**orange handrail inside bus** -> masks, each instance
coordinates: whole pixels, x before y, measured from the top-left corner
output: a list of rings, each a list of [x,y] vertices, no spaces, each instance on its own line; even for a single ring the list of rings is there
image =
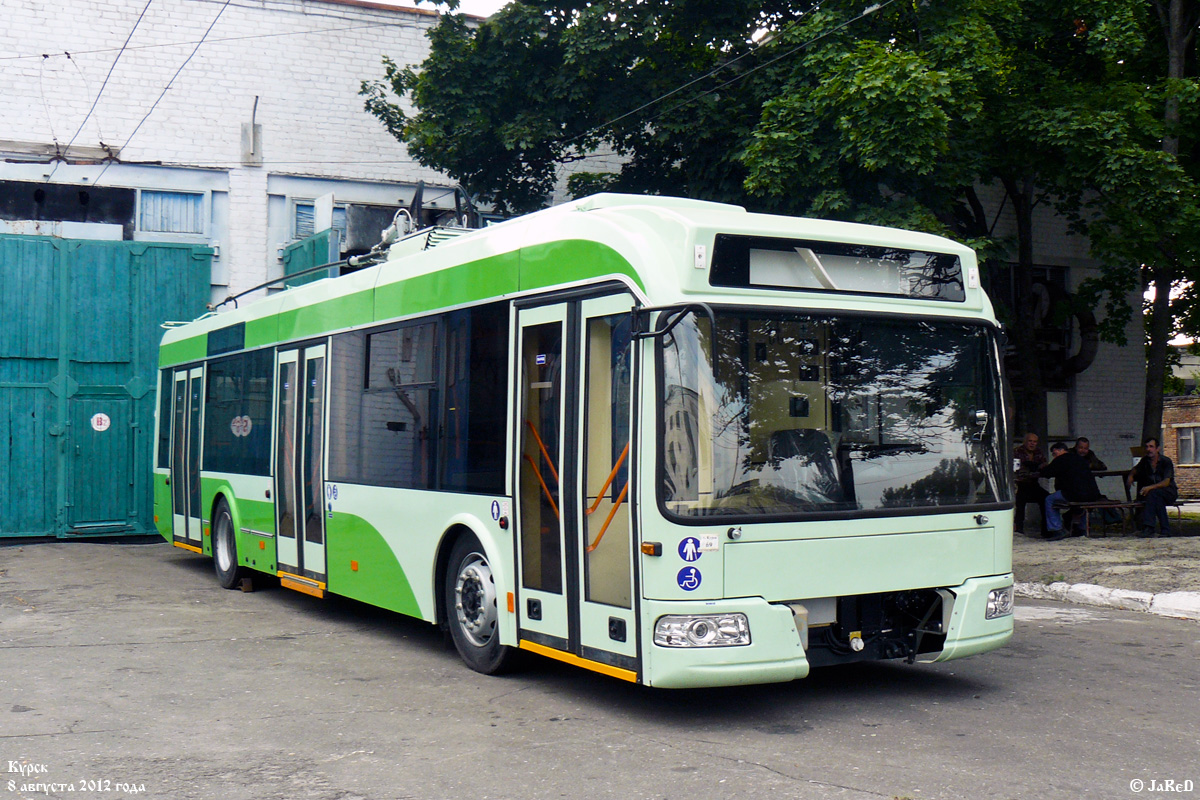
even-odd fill
[[[592,506],[585,511],[585,515],[591,515],[597,508],[602,499],[615,477],[628,453],[629,448],[629,444],[627,443],[621,454],[601,489],[600,489]]]
[[[626,482],[616,502],[604,522],[594,542],[586,548],[586,552],[593,552],[597,547],[604,535],[616,512],[625,500],[628,488],[628,482]]]
[[[556,483],[561,483],[552,459],[549,454],[540,436],[531,421],[527,419],[526,423],[547,462]]]
[[[556,518],[561,518],[557,506],[547,485],[541,475],[541,471],[530,455],[525,454],[524,458],[531,466],[540,483],[547,500],[549,501]]]

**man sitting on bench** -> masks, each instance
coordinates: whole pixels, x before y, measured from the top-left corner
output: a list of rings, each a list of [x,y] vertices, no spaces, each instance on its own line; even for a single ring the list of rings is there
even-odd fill
[[[1175,503],[1178,493],[1174,480],[1173,462],[1161,453],[1159,441],[1154,437],[1148,437],[1143,444],[1146,454],[1125,477],[1127,486],[1136,481],[1138,488],[1138,495],[1145,503],[1143,512],[1142,527],[1139,537],[1144,538],[1154,537],[1154,524],[1157,518],[1160,536],[1167,537],[1171,536],[1167,506]]]
[[[1051,448],[1052,459],[1039,470],[1042,477],[1054,477],[1056,490],[1046,498],[1045,503],[1048,541],[1057,541],[1067,537],[1060,509],[1068,503],[1101,501],[1102,497],[1087,461],[1075,451],[1062,442],[1056,442]]]

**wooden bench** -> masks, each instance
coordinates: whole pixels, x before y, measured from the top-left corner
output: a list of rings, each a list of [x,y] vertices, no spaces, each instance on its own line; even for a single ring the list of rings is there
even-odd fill
[[[1069,502],[1062,505],[1064,509],[1071,512],[1082,511],[1085,536],[1093,539],[1090,530],[1091,511],[1096,510],[1101,512],[1101,529],[1107,537],[1107,527],[1110,523],[1105,519],[1104,510],[1116,510],[1120,517],[1122,535],[1127,534],[1127,523],[1131,523],[1135,533],[1140,524],[1134,515],[1144,507],[1144,502],[1131,500],[1126,502],[1106,500],[1085,502]],[[1182,502],[1167,504],[1168,508],[1174,507],[1177,513],[1177,520],[1182,521]]]
[[[1135,513],[1143,507],[1145,503],[1134,501],[1121,501],[1101,500],[1085,502],[1066,502],[1063,507],[1070,512],[1083,511],[1083,524],[1085,536],[1093,539],[1090,527],[1091,511],[1100,511],[1101,529],[1107,536],[1107,527],[1110,523],[1105,518],[1105,511],[1113,510],[1117,512],[1120,518],[1122,536],[1127,533],[1127,525],[1132,521],[1135,531],[1137,527],[1137,522],[1134,518]]]

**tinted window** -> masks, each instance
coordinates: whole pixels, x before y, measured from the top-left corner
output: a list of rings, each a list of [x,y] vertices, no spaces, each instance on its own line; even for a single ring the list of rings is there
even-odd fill
[[[503,491],[507,414],[508,304],[498,303],[459,311],[394,328],[367,332],[357,331],[333,336],[330,364],[329,480],[404,488],[438,488],[448,491],[497,494]]]
[[[245,347],[245,322],[241,322],[210,332],[207,337],[207,355],[214,356],[240,350]]]
[[[330,442],[330,480],[393,487],[432,488],[437,429],[436,410],[437,325],[433,322],[422,323],[366,334],[355,332],[333,337]]]
[[[270,420],[272,393],[273,350],[260,350],[209,362],[205,402],[205,428],[204,469],[214,471],[242,474],[269,475],[271,427]]]
[[[171,422],[172,374],[171,370],[162,370],[160,379],[158,427],[157,467],[162,468],[169,468],[170,462]]]
[[[509,320],[507,304],[494,304],[489,306],[458,311],[446,316],[445,327],[446,376],[444,385],[443,440],[440,452],[443,489],[479,493],[499,493],[503,492],[506,422],[508,332]]]
[[[687,318],[660,345],[663,391],[660,450],[661,496],[667,511],[683,516],[750,516],[941,507],[951,508],[1007,501],[1010,496],[1000,419],[999,377],[993,337],[984,326],[953,321],[747,312],[718,313],[715,338],[706,319]],[[713,372],[711,352],[715,343],[719,369]]]
[[[960,302],[965,299],[961,261],[957,255],[917,251],[891,247],[719,234],[716,238],[710,280],[713,286],[750,287],[890,295]]]

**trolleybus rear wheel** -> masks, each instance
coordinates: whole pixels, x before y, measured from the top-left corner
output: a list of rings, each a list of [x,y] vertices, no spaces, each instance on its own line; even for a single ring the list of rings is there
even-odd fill
[[[216,506],[212,522],[212,549],[216,576],[221,586],[227,589],[236,588],[246,573],[244,569],[238,565],[238,557],[232,519],[227,502],[221,498]]]

